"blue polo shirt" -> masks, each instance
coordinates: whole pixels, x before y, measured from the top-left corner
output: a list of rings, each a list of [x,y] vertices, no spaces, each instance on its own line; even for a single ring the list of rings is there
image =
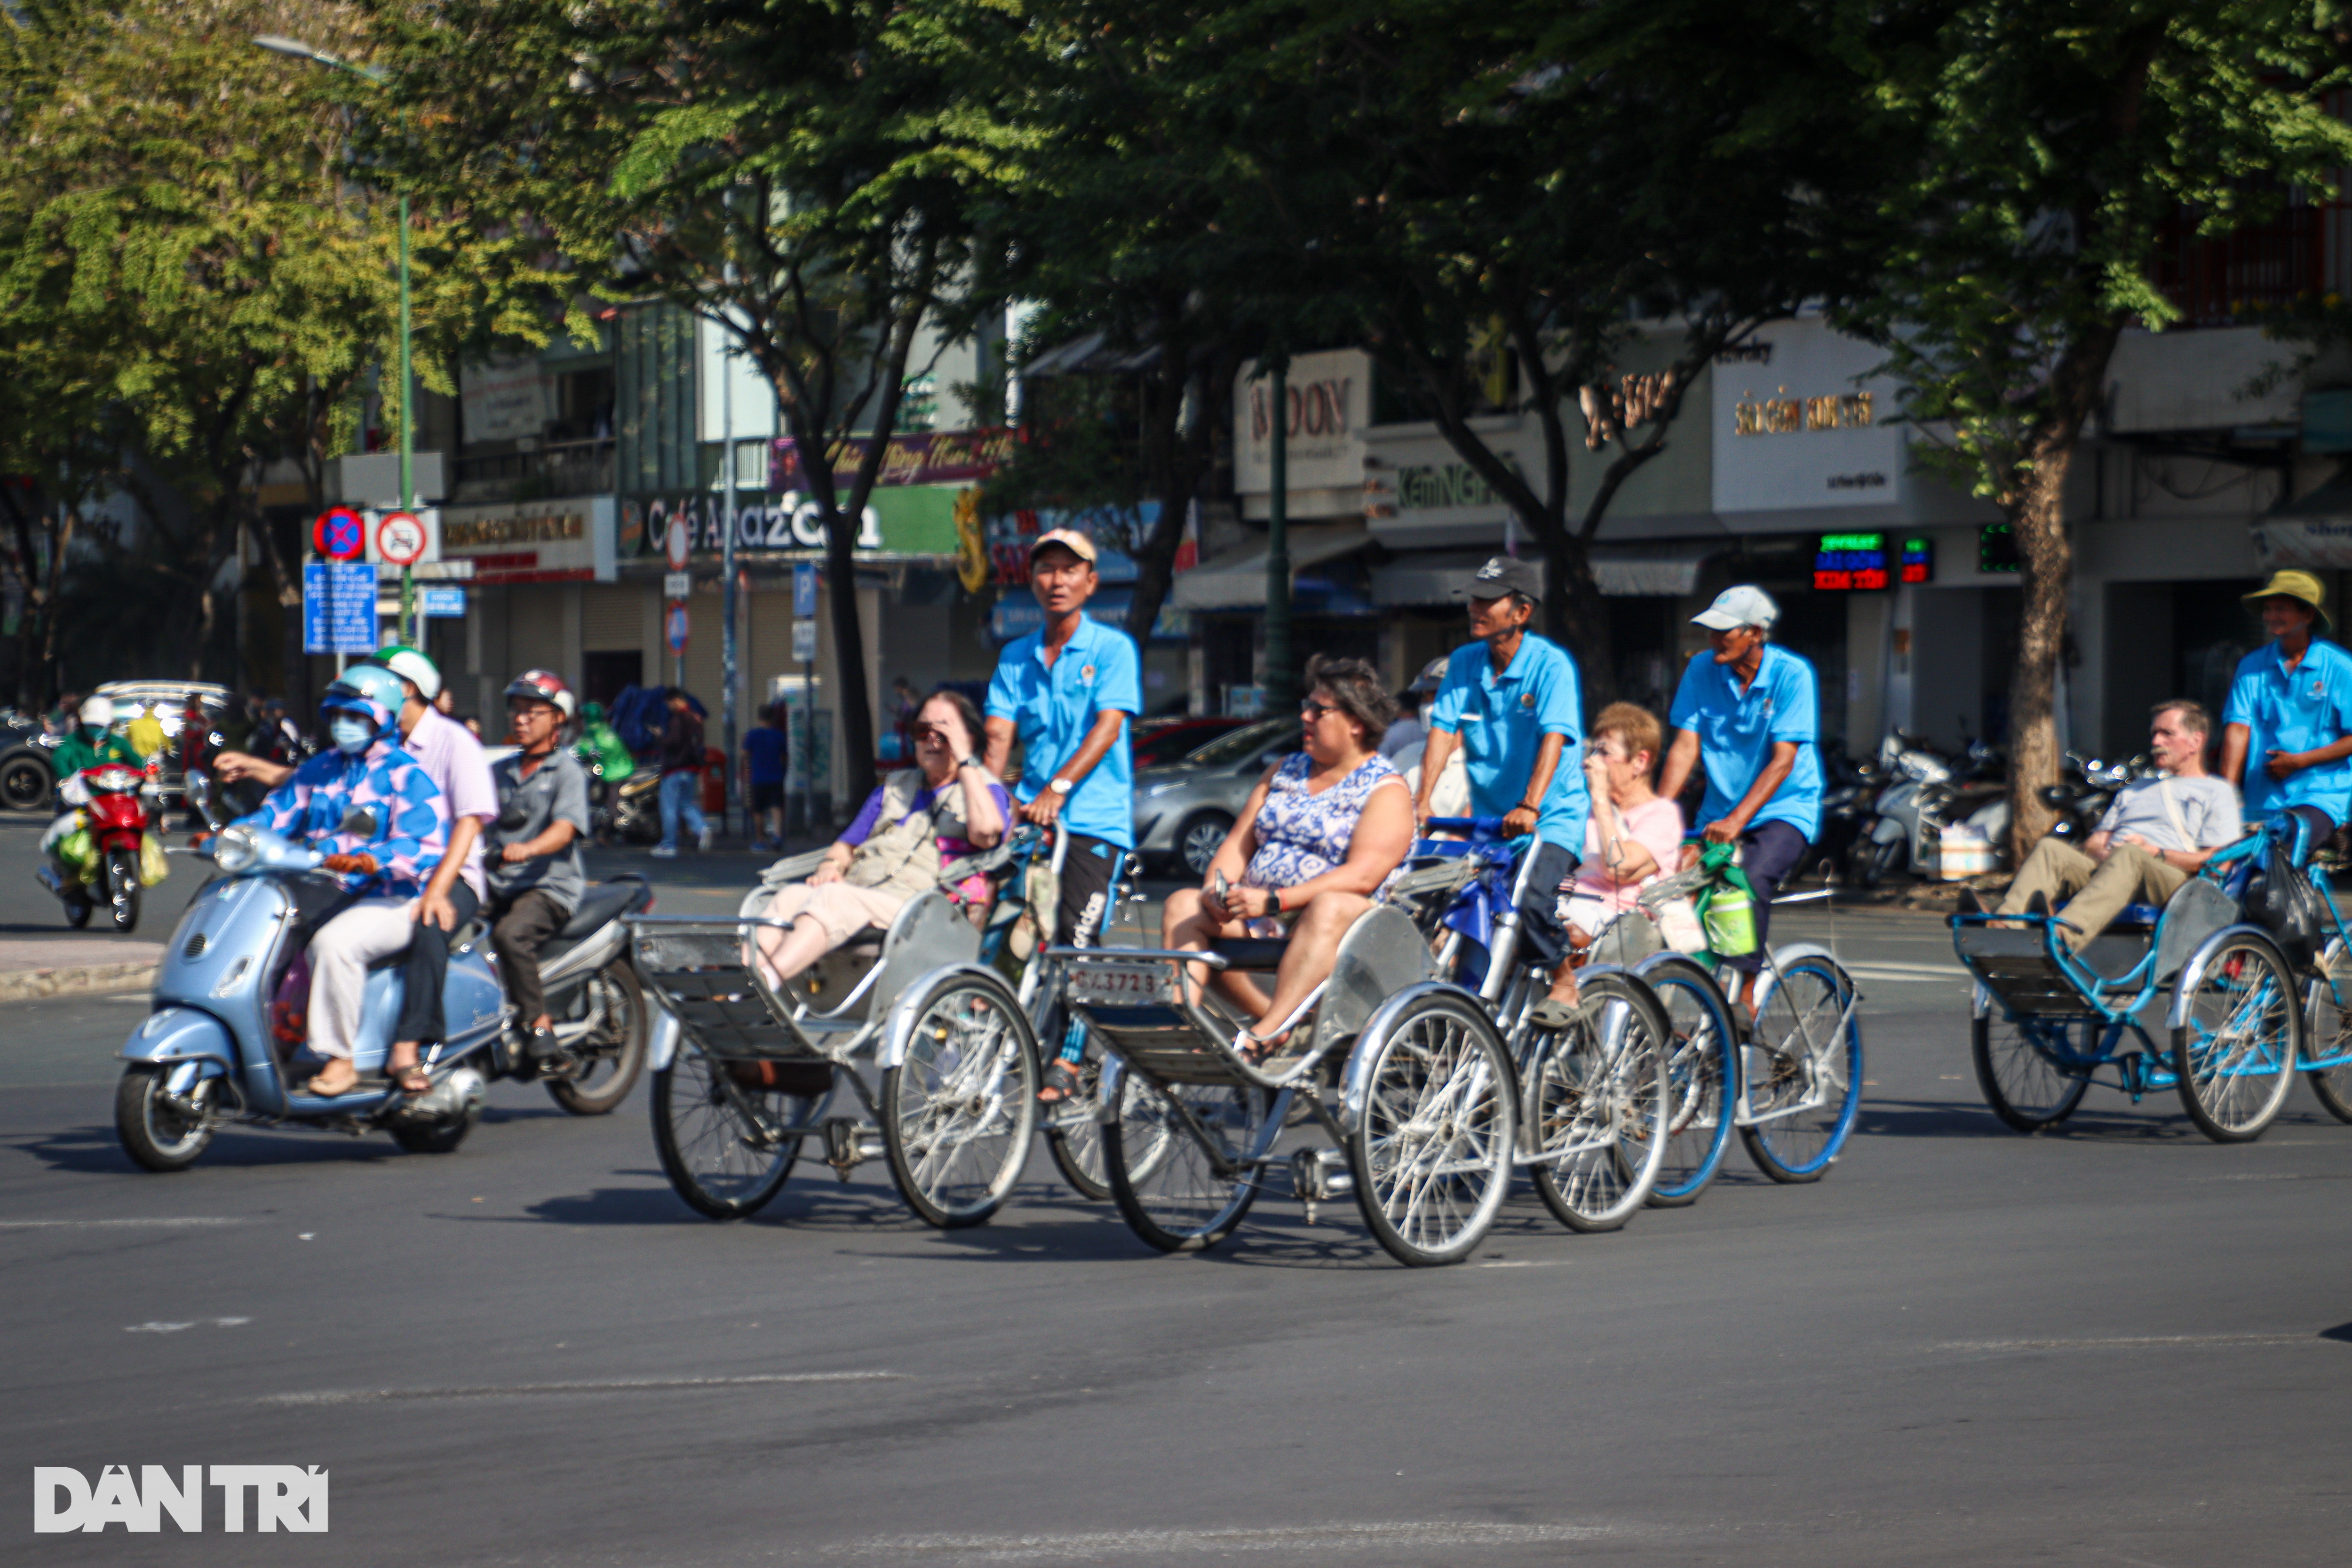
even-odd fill
[[[1503,817],[1524,801],[1543,737],[1555,733],[1565,737],[1561,758],[1542,802],[1537,826],[1537,837],[1582,856],[1590,801],[1582,767],[1580,681],[1576,663],[1567,652],[1540,636],[1527,633],[1507,668],[1496,674],[1486,642],[1473,642],[1453,651],[1430,722],[1433,729],[1460,737],[1474,816]]]
[[[2352,758],[2302,770],[2279,782],[2264,767],[2268,751],[2306,752],[2326,746],[2352,733],[2352,655],[2333,642],[2314,638],[2295,669],[2286,669],[2276,641],[2250,654],[2239,664],[2223,713],[2223,722],[2247,725],[2250,732],[2242,787],[2244,816],[2255,819],[2294,806],[2316,806],[2341,826],[2352,811]]]
[[[1707,786],[1696,825],[1701,826],[1728,816],[1769,763],[1774,743],[1787,742],[1798,746],[1795,766],[1748,826],[1787,821],[1811,841],[1818,833],[1822,776],[1816,745],[1819,708],[1815,671],[1805,658],[1768,642],[1757,677],[1743,693],[1737,674],[1704,650],[1687,662],[1668,717],[1671,728],[1696,732]]]
[[[1004,648],[989,689],[985,716],[1013,721],[1025,755],[1016,798],[1028,803],[1055,777],[1055,768],[1076,755],[1100,713],[1116,710],[1132,719],[1141,709],[1139,655],[1129,636],[1081,615],[1079,627],[1049,668],[1044,658],[1044,629],[1016,638]],[[1118,740],[1073,791],[1059,817],[1067,832],[1097,837],[1123,848],[1133,849],[1131,750],[1129,730],[1123,727]]]

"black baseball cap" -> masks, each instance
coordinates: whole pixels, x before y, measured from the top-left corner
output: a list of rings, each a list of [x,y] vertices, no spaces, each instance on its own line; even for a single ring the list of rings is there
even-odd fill
[[[1455,598],[1491,599],[1515,593],[1537,603],[1543,597],[1542,574],[1535,563],[1506,556],[1495,556],[1485,563],[1465,585],[1455,590]]]

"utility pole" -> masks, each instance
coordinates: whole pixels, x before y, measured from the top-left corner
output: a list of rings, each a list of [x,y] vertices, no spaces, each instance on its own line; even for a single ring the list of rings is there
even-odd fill
[[[1261,686],[1264,716],[1279,718],[1290,712],[1297,701],[1297,673],[1292,668],[1291,578],[1286,512],[1286,438],[1287,422],[1286,366],[1272,371],[1269,523],[1265,616],[1265,677]]]
[[[722,729],[726,759],[726,812],[730,817],[740,803],[738,775],[738,710],[737,575],[735,559],[737,544],[736,451],[732,409],[732,354],[723,349],[720,357],[724,487],[724,531],[721,553],[722,597]],[[747,819],[747,837],[751,837]]]

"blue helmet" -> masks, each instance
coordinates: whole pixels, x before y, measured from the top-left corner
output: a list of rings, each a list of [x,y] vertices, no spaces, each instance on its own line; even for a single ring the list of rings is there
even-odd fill
[[[403,681],[390,670],[379,665],[363,663],[349,666],[327,689],[320,705],[322,719],[341,709],[362,713],[373,720],[380,732],[389,728],[406,700]]]

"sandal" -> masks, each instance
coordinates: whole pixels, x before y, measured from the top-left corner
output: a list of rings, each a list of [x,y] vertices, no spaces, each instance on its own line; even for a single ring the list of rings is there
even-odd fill
[[[434,1085],[428,1070],[419,1062],[402,1068],[386,1069],[387,1079],[394,1089],[406,1096],[414,1097],[429,1092]]]
[[[1573,1005],[1548,997],[1531,1008],[1528,1017],[1533,1026],[1549,1033],[1559,1033],[1569,1029],[1576,1022],[1576,1012]]]
[[[292,1092],[319,1099],[340,1098],[366,1090],[369,1087],[363,1075],[355,1075],[352,1081],[339,1088],[328,1089],[319,1087],[319,1079],[324,1076],[323,1070],[307,1080]]]
[[[1246,1027],[1236,1032],[1231,1048],[1253,1069],[1264,1070],[1268,1061],[1278,1055],[1288,1040],[1288,1033],[1268,1039],[1261,1038]]]
[[[1076,1066],[1065,1059],[1057,1058],[1046,1070],[1037,1099],[1040,1104],[1050,1106],[1065,1105],[1082,1098],[1085,1089],[1083,1076]]]

